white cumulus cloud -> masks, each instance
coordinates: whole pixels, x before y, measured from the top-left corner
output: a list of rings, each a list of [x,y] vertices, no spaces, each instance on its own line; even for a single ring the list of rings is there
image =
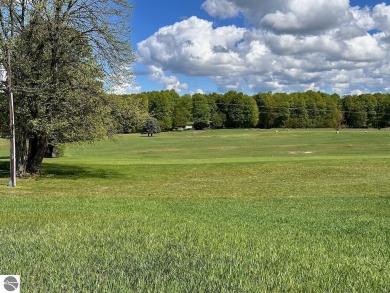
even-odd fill
[[[372,8],[349,7],[349,0],[217,0],[206,0],[202,6],[211,16],[225,18],[243,15],[251,25],[245,29],[234,25],[216,27],[212,22],[194,16],[180,22],[161,28],[148,38],[138,44],[138,52],[142,62],[150,68],[151,78],[173,89],[184,90],[190,86],[179,81],[178,75],[210,77],[219,87],[221,91],[232,89],[258,91],[288,91],[312,89],[333,90],[340,93],[351,92],[356,89],[375,91],[382,91],[388,88],[390,73],[389,61],[390,39],[390,7],[383,3]]]
[[[232,70],[232,66],[240,66],[240,59],[237,53],[237,43],[244,37],[245,29],[233,26],[227,27],[213,28],[212,23],[192,16],[191,18],[167,27],[162,28],[152,36],[138,44],[138,53],[141,57],[142,62],[148,65],[154,65],[165,70],[167,69],[174,73],[184,73],[190,75],[212,75],[216,72],[227,74]]]
[[[238,15],[239,14],[239,10],[237,6],[236,6],[234,2],[227,0],[207,0],[202,4],[202,8],[210,15],[214,17],[227,18],[233,17]]]
[[[150,78],[155,81],[156,81],[165,85],[168,90],[174,89],[178,92],[188,89],[188,85],[185,83],[181,83],[177,77],[175,76],[166,76],[163,70],[157,66],[151,65],[149,69],[150,69],[151,73]]]
[[[388,6],[384,3],[375,6],[373,10],[372,16],[376,24],[377,28],[387,33],[390,33],[390,6]]]
[[[339,26],[343,21],[347,15],[349,4],[349,0],[319,0],[315,1],[309,0],[289,0],[279,7],[275,7],[276,11],[271,11],[264,15],[261,20],[260,23],[279,33],[311,33],[321,31]]]
[[[140,93],[142,90],[142,88],[138,83],[134,82],[125,82],[121,84],[113,86],[113,87],[108,90],[109,92],[115,94],[119,94],[119,95],[123,94]]]

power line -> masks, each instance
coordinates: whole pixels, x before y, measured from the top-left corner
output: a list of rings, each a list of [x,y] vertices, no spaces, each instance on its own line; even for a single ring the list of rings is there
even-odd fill
[[[257,106],[260,111],[260,108],[270,109],[281,110],[287,110],[291,111],[295,110],[316,112],[324,112],[333,113],[338,112],[352,114],[369,114],[369,112],[367,111],[350,111],[334,109],[316,109],[312,108],[296,107],[276,106]],[[251,106],[246,104],[242,104],[230,103],[227,104],[223,103],[214,103],[216,105],[223,105],[227,107],[232,106],[238,106],[250,108]],[[372,114],[375,115],[390,115],[390,113],[376,112]],[[210,104],[208,105],[213,105],[213,103],[208,103]],[[269,111],[267,112],[261,112],[264,113],[269,113]]]

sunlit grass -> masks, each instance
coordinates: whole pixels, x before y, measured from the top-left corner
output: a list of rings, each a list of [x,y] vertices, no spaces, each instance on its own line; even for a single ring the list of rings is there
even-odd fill
[[[17,189],[6,188],[8,143],[0,140],[3,184],[0,188],[0,265],[2,274],[21,274],[23,290],[31,292],[283,292],[388,292],[390,288],[390,140],[390,131],[344,131],[338,134],[331,130],[304,131],[226,130],[201,132],[164,133],[152,138],[143,137],[137,134],[120,136],[114,141],[68,147],[65,158],[45,160],[42,176],[19,180]]]

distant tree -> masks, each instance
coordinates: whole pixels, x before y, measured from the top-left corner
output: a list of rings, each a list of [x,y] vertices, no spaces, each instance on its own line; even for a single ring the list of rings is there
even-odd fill
[[[378,106],[377,104],[377,100],[375,96],[371,94],[363,94],[359,96],[359,100],[363,102],[365,105],[366,110],[367,114],[367,127],[377,127],[377,110]]]
[[[258,127],[266,129],[276,127],[286,127],[288,122],[290,118],[290,98],[288,94],[282,93],[275,93],[270,92],[266,93],[259,93],[253,96],[255,100],[259,110],[259,118]]]
[[[173,113],[176,102],[176,100],[180,98],[177,93],[173,90],[166,90],[162,91],[153,91],[147,93],[149,101],[149,113],[158,120],[161,130],[166,131],[172,129],[173,123]]]
[[[238,128],[245,127],[253,127],[257,125],[259,120],[259,114],[257,105],[255,100],[251,97],[242,93],[236,93],[231,100],[229,105],[228,116],[228,126]]]
[[[348,127],[357,128],[363,128],[367,127],[368,114],[367,113],[367,108],[364,101],[359,98],[359,96],[355,96],[349,95],[351,96],[345,96],[342,101],[343,105],[343,109],[345,112],[345,117],[346,123]]]
[[[190,95],[185,95],[180,98],[176,100],[176,103],[174,107],[173,114],[173,127],[175,128],[180,127],[184,127],[190,123],[192,118],[192,100]]]
[[[224,125],[226,120],[226,115],[222,113],[217,112],[215,113],[214,113],[211,119],[211,126],[216,129],[223,128]]]
[[[273,127],[274,119],[275,121],[275,116],[273,113],[273,103],[272,92],[267,92],[269,93],[259,93],[253,96],[256,102],[257,106],[259,110],[259,118],[258,127],[263,128],[269,128]]]
[[[345,123],[345,119],[344,115],[342,111],[342,102],[339,95],[338,94],[334,94],[330,95],[325,93],[321,93],[322,96],[325,101],[325,110],[323,114],[323,119],[324,123],[322,127],[326,127],[341,128],[344,124]]]
[[[128,133],[135,132],[141,128],[142,124],[145,120],[148,115],[148,98],[146,94],[133,94],[131,95],[108,95],[106,98],[109,105],[111,109],[111,115],[114,121],[116,128],[119,133]]]
[[[377,105],[377,123],[378,127],[382,128],[385,127],[390,127],[390,94],[377,93],[373,95],[376,97]]]
[[[227,123],[227,116],[229,108],[229,104],[232,97],[232,96],[228,94],[231,92],[229,92],[222,95],[223,94],[214,94],[213,96],[215,100],[215,104],[217,107],[217,112],[216,110],[217,117],[212,117],[212,121],[214,121],[217,123],[214,127],[219,128],[225,127]],[[217,126],[216,125],[220,125],[219,127]]]
[[[142,128],[142,133],[147,133],[149,138],[149,136],[153,136],[154,133],[159,133],[161,130],[157,120],[153,117],[149,116],[144,123],[144,124]]]
[[[344,116],[341,110],[336,110],[333,118],[332,125],[336,130],[340,130],[342,126],[342,124],[344,120]]]
[[[273,108],[270,109],[273,113],[273,123],[272,127],[283,127],[281,128],[287,127],[291,114],[290,109],[290,98],[288,94],[284,93],[276,93],[272,95],[272,102]]]
[[[220,105],[223,104],[223,96],[222,94],[214,93],[210,93],[212,94],[207,94],[206,97],[207,97],[210,109],[210,127],[215,128],[222,128],[224,125],[226,121],[226,116],[228,105],[226,106],[226,110],[225,112],[221,112],[221,110]]]
[[[286,126],[288,127],[295,128],[306,128],[308,125],[308,119],[309,121],[308,112],[306,106],[305,97],[307,96],[303,93],[293,93],[289,95],[290,107],[290,116],[288,122]]]
[[[192,97],[192,111],[193,125],[195,129],[200,130],[205,128],[209,126],[210,120],[210,108],[207,97],[205,95],[201,94],[194,94]]]
[[[219,95],[220,94],[213,93],[211,94],[209,94],[205,95],[208,101],[210,110],[210,126],[213,127],[213,124],[214,116],[218,114],[218,108],[216,102],[216,100]]]
[[[304,93],[304,97],[306,106],[307,114],[307,127],[311,128],[315,128],[320,127],[318,119],[320,117],[320,113],[317,106],[317,101],[322,98],[319,94],[313,91],[308,91]]]

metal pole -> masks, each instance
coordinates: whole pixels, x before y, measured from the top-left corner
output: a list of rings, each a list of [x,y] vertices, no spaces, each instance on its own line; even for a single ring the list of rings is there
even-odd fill
[[[16,187],[16,157],[15,136],[15,129],[14,112],[13,97],[13,93],[11,89],[10,92],[10,125],[11,131],[10,152],[10,165],[11,185],[12,187]]]
[[[10,143],[10,171],[11,179],[10,186],[12,187],[16,187],[16,158],[15,135],[15,128],[14,111],[14,107],[13,94],[11,76],[12,76],[11,69],[11,61],[10,52],[9,48],[7,48],[7,52],[8,74],[8,86],[10,99],[9,103],[10,125],[11,136]]]

